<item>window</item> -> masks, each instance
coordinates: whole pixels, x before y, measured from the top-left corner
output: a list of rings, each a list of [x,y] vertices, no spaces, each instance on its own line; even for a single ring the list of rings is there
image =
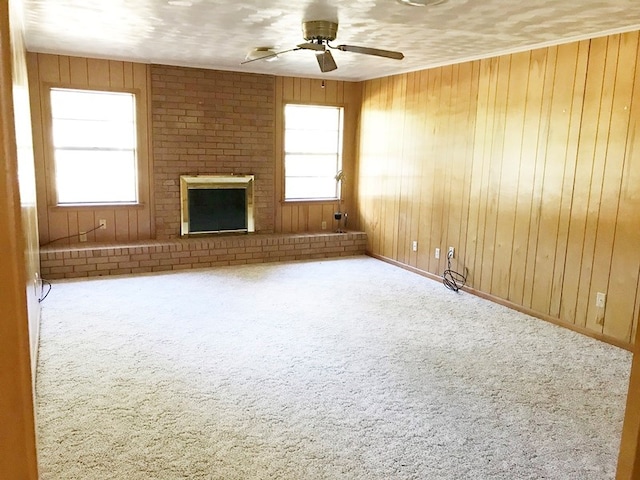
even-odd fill
[[[137,179],[135,94],[130,93],[53,88],[51,93],[52,131],[57,204],[89,204],[138,203]]]
[[[342,158],[343,107],[286,104],[285,109],[285,139],[284,143],[285,193],[285,200],[314,200],[339,198],[337,175],[341,168]]]

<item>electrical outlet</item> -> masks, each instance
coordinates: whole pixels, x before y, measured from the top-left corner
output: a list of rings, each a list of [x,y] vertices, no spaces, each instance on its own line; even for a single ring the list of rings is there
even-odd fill
[[[87,236],[86,232],[79,232],[79,241],[82,242],[87,242]]]
[[[412,243],[412,250],[413,252],[417,252],[418,247],[418,243],[415,239]]]
[[[105,230],[107,226],[107,220],[105,219],[100,219],[99,221],[100,229]]]
[[[326,230],[327,226],[327,222],[322,220],[321,225],[322,230]]]
[[[600,308],[604,308],[605,307],[606,299],[606,294],[601,292],[597,292],[596,297],[596,307]]]
[[[454,258],[454,254],[455,250],[454,247],[450,246],[448,249],[448,257],[450,258]]]
[[[440,258],[440,250],[439,248],[435,248],[435,258],[438,259]]]

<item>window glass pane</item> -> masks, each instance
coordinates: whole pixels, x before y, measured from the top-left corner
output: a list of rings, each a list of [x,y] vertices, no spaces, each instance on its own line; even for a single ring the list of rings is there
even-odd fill
[[[135,149],[135,133],[133,124],[128,122],[101,121],[85,120],[56,119],[53,126],[54,147],[83,147],[90,148]]]
[[[137,198],[136,190],[137,182],[134,153],[130,151],[107,151],[55,150],[56,180],[59,203],[89,203],[112,202],[135,202]]]
[[[285,137],[284,141],[285,159],[285,199],[318,199],[337,198],[338,194],[337,189],[338,183],[335,178],[341,167],[342,139],[342,107],[298,105],[290,104],[285,106]]]
[[[135,98],[133,94],[119,92],[61,89],[53,88],[51,92],[51,100],[52,116],[55,118],[78,119],[111,120],[135,120]]]
[[[137,145],[135,115],[135,95],[128,93],[53,88],[51,92],[52,128],[57,197],[60,204],[137,202],[137,168],[136,149]]]
[[[335,177],[337,169],[337,156],[335,155],[286,155],[285,162],[285,170],[286,176],[314,176]]]
[[[332,177],[286,177],[285,185],[286,199],[332,198],[336,198],[336,180]]]
[[[285,152],[290,153],[336,153],[338,148],[339,141],[338,132],[298,131],[287,131],[285,146]]]
[[[308,127],[318,129],[331,128],[336,131],[340,116],[340,107],[299,105],[289,104],[285,106],[286,129],[292,128],[301,129]]]

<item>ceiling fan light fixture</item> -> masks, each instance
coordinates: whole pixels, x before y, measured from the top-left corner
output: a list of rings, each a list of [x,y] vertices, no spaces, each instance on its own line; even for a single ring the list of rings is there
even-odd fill
[[[321,20],[319,21],[307,21],[302,23],[303,38],[308,41],[334,41],[337,35],[338,24],[331,21]]]
[[[270,62],[278,59],[277,52],[270,47],[256,47],[247,53],[245,60],[248,61],[263,59]]]
[[[403,5],[409,6],[422,7],[433,6],[441,4],[446,2],[448,0],[397,0],[397,2]]]

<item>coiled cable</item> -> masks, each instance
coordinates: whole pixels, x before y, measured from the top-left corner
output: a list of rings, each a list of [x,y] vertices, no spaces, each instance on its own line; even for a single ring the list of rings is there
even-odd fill
[[[445,287],[456,292],[463,288],[466,282],[466,276],[451,269],[451,260],[453,256],[453,251],[449,251],[447,255],[447,263],[448,267],[443,273],[443,283]]]

